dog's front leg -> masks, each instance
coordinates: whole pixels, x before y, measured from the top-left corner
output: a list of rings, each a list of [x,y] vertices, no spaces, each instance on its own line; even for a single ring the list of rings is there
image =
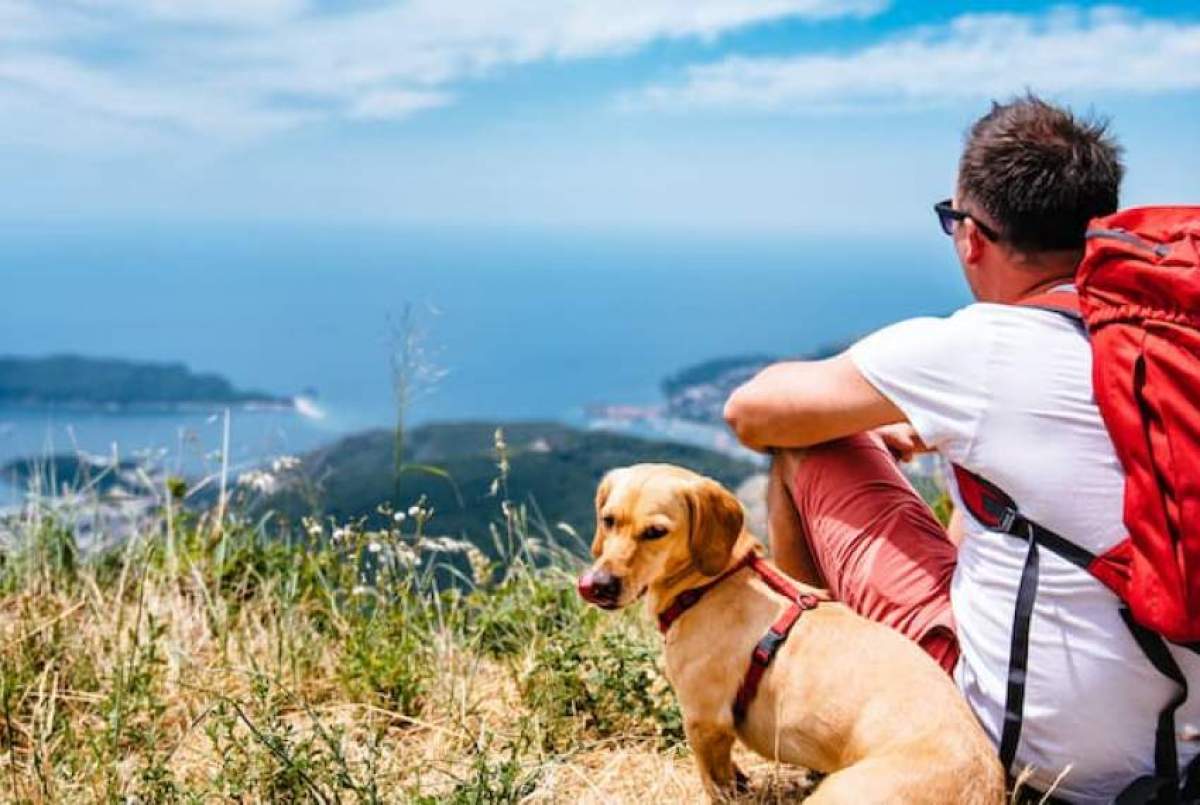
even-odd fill
[[[737,793],[739,781],[737,771],[732,761],[731,750],[735,736],[729,727],[710,723],[689,721],[684,724],[688,742],[695,756],[702,783],[712,802],[721,803],[730,800]]]

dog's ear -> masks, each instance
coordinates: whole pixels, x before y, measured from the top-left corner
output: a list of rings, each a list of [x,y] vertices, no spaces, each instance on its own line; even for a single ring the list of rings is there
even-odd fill
[[[603,530],[601,526],[601,510],[605,504],[612,490],[618,470],[610,470],[602,479],[597,489],[595,500],[595,516],[596,524],[591,551],[593,557],[599,558],[602,549],[603,535]]]
[[[704,575],[713,576],[719,574],[729,562],[733,548],[744,526],[744,512],[741,504],[735,496],[715,481],[704,479],[693,486],[686,494],[690,516],[689,549],[693,562]]]

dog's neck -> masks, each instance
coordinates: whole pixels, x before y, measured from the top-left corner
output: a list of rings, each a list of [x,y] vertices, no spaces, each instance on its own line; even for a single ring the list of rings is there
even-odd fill
[[[729,561],[719,574],[705,575],[692,563],[677,571],[650,585],[647,591],[647,609],[656,616],[670,606],[675,599],[686,590],[702,587],[711,583],[722,574],[742,560],[750,552],[763,552],[762,544],[749,531],[743,531],[739,536],[730,554]]]

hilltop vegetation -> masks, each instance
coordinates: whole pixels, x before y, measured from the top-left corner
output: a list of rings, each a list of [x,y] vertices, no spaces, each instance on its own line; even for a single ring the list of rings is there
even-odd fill
[[[379,504],[389,502],[396,506],[421,498],[437,512],[438,532],[465,538],[490,547],[490,526],[496,519],[498,494],[529,506],[532,515],[548,528],[562,521],[583,532],[592,527],[594,490],[604,473],[613,467],[648,461],[683,464],[733,487],[755,471],[754,465],[702,448],[598,431],[581,430],[552,422],[498,423],[432,423],[406,433],[403,440],[403,471],[396,475],[395,433],[384,429],[353,435],[303,457],[299,474],[310,483],[285,487],[266,501],[264,505],[295,518],[310,511],[314,501],[323,513],[342,520],[364,518],[373,525],[380,525]],[[500,460],[494,442],[496,432],[503,431],[506,460],[511,466],[502,491],[494,485]]]
[[[158,508],[130,525],[135,537],[107,552],[82,555],[74,544],[74,518],[88,513],[37,501],[0,524],[0,796],[11,802],[398,802],[427,803],[696,801],[701,791],[682,739],[679,711],[659,668],[657,638],[640,612],[606,613],[582,605],[572,586],[580,562],[558,543],[556,530],[540,528],[527,506],[502,494],[536,449],[512,456],[511,466],[501,450],[493,512],[500,555],[490,559],[470,544],[446,538],[426,506],[380,507],[376,524],[312,517],[286,527],[282,519],[251,514],[232,498],[199,513],[180,507],[181,484],[165,485]],[[760,799],[795,793],[804,780],[745,759]],[[437,568],[449,556],[463,559],[460,584],[441,586]]]
[[[220,375],[194,373],[181,363],[138,362],[116,359],[91,358],[75,355],[57,355],[43,358],[0,357],[0,404],[24,405],[117,406],[171,407],[192,404],[231,404],[291,405],[289,400],[255,391],[240,391]]]

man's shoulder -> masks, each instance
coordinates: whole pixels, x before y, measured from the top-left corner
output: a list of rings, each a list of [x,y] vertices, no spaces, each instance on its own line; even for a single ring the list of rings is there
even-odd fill
[[[973,302],[941,317],[918,317],[902,321],[879,332],[884,332],[895,328],[893,335],[909,334],[926,338],[941,338],[954,339],[959,346],[983,347],[987,343],[1008,341],[1014,338],[1019,341],[1018,332],[1040,339],[1043,334],[1076,332],[1077,328],[1073,320],[1059,313],[1044,309],[1011,304]]]
[[[988,330],[998,317],[1006,315],[1003,311],[988,310],[1002,306],[973,303],[943,315],[937,316],[930,315],[908,318],[883,327],[867,336],[863,341],[916,342],[929,342],[936,343],[951,339],[964,346],[975,341]]]

